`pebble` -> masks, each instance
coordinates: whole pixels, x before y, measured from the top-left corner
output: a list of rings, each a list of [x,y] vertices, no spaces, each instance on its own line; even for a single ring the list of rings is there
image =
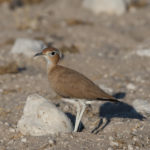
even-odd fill
[[[69,111],[69,106],[67,105],[64,106],[64,110],[65,112]]]
[[[23,138],[22,137],[21,142],[26,143],[27,141],[27,139],[25,138]]]
[[[50,146],[52,146],[56,144],[56,141],[51,139],[47,142],[49,142]]]
[[[110,141],[110,146],[119,146],[119,143],[115,141]]]
[[[113,90],[112,89],[107,87],[104,85],[100,85],[98,86],[106,92],[110,94],[114,93],[113,92]]]
[[[7,143],[9,144],[13,144],[14,140],[11,140]]]
[[[9,126],[9,123],[7,122],[3,123],[7,126]]]
[[[111,136],[109,136],[109,140],[111,141],[115,139]]]
[[[83,0],[83,5],[82,3],[83,7],[84,7],[92,11],[92,12],[96,14],[103,13],[111,14],[120,15],[124,14],[127,10],[127,6],[129,2],[130,4],[130,0],[110,0],[112,1],[108,0]]]
[[[129,144],[128,146],[128,150],[134,150],[133,146]]]
[[[139,56],[146,57],[150,57],[150,49],[144,49],[136,51],[136,54]]]
[[[130,83],[128,84],[127,85],[127,89],[131,90],[135,90],[136,88],[136,86],[134,84]]]
[[[133,141],[138,141],[138,138],[134,136],[133,139]]]
[[[13,133],[15,132],[15,129],[13,128],[9,128],[9,131]]]
[[[3,89],[0,89],[0,93],[4,92],[3,91]]]
[[[0,140],[0,143],[3,143],[4,141],[5,140]]]
[[[115,150],[111,147],[109,147],[108,150]]]
[[[148,113],[149,115],[150,111],[150,103],[148,101],[140,99],[135,99],[137,100],[134,100],[132,104],[134,108],[135,108],[137,112],[141,112]]]

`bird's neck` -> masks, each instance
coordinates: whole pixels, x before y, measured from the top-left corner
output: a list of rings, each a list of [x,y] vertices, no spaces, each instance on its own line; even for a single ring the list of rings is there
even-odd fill
[[[47,73],[49,73],[56,65],[56,64],[52,62],[48,59],[46,57],[47,65]]]

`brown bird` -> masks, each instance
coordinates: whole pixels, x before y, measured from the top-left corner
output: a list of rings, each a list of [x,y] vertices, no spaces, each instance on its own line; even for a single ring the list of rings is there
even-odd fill
[[[106,93],[101,89],[94,83],[92,81],[82,74],[76,71],[66,67],[59,65],[58,65],[61,55],[60,51],[55,48],[51,47],[43,50],[42,52],[35,54],[35,56],[39,56],[41,55],[45,57],[47,61],[47,65],[48,79],[49,79],[51,88],[59,95],[62,97],[65,102],[69,102],[75,104],[77,107],[77,112],[75,126],[74,131],[75,133],[78,129],[79,124],[86,107],[87,104],[91,104],[96,101],[104,101],[119,102],[118,100],[111,96]]]

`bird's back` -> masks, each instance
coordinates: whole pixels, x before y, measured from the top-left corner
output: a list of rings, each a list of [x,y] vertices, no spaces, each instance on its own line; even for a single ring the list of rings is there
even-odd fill
[[[56,65],[48,74],[48,76],[50,83],[52,89],[59,95],[66,98],[75,98],[79,99],[98,100],[104,100],[113,101],[117,101],[116,99],[109,95],[99,88],[99,87],[86,77],[78,72],[69,68],[64,67],[59,65]]]

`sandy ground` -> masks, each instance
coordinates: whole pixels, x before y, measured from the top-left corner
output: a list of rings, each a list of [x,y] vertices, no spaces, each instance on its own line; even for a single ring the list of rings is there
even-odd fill
[[[131,106],[134,99],[147,99],[150,103],[150,75],[150,61],[149,57],[141,57],[136,55],[137,50],[150,48],[150,6],[139,8],[133,11],[128,12],[122,16],[109,16],[105,14],[101,14],[96,16],[89,11],[82,8],[79,0],[74,1],[64,0],[46,0],[38,4],[25,6],[11,11],[8,4],[4,3],[0,5],[0,65],[4,66],[15,61],[20,69],[19,73],[9,73],[0,75],[0,150],[46,150],[50,149],[57,150],[85,150],[89,149],[96,150],[114,150],[118,149],[131,150],[150,150],[150,118],[149,114],[142,114],[148,119],[140,120],[144,117]],[[76,115],[75,109],[72,105],[62,102],[49,87],[47,80],[45,61],[41,58],[35,60],[21,56],[14,56],[10,51],[16,39],[22,37],[40,39],[61,49],[64,50],[64,58],[61,62],[61,64],[81,72],[93,80],[97,84],[109,88],[108,93],[121,97],[122,104],[116,105],[105,103],[87,108],[82,120],[84,128],[78,133],[61,134],[53,136],[37,137],[25,136],[16,130],[16,125],[22,114],[23,109],[27,96],[34,93],[38,94],[52,100],[59,108],[66,112]],[[97,133],[90,133],[98,126],[100,126]],[[132,90],[130,87],[131,84],[135,86]]]

